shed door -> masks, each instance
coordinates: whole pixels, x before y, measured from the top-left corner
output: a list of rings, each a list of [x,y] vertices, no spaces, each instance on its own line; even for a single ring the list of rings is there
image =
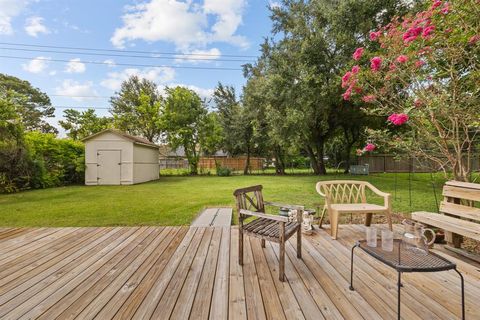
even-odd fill
[[[121,173],[121,150],[99,150],[98,153],[98,185],[120,185]]]

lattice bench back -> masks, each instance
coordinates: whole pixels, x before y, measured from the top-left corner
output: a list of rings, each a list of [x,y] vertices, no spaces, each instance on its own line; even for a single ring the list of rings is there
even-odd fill
[[[258,185],[250,187],[235,190],[234,195],[236,199],[237,210],[243,209],[256,212],[265,212],[265,208],[262,191],[263,188],[262,185]]]
[[[316,186],[317,192],[325,198],[327,203],[334,204],[359,203],[366,203],[366,199],[365,188],[368,183],[363,181],[341,180],[336,181],[324,181],[318,182]]]

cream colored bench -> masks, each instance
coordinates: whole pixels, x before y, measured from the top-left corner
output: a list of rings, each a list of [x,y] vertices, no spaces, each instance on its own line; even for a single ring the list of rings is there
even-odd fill
[[[362,213],[366,214],[366,218],[365,225],[370,226],[373,214],[384,214],[387,218],[390,230],[392,230],[391,207],[390,194],[381,191],[368,182],[352,180],[334,180],[332,181],[321,181],[316,184],[316,189],[319,194],[325,198],[325,204],[322,211],[320,219],[319,226],[321,228],[325,213],[328,212],[331,228],[331,234],[333,239],[337,239],[338,227],[339,214],[354,213]],[[384,198],[384,205],[371,204],[367,203],[366,194],[366,188],[371,190],[375,194]]]
[[[476,203],[480,202],[480,184],[455,181],[449,181],[444,184],[442,195],[443,193],[444,198],[439,207],[439,213],[423,212],[412,212],[412,219],[420,222],[424,224],[440,228],[445,231],[445,236],[449,249],[459,253],[464,253],[459,250],[463,241],[463,237],[474,239],[480,242],[480,208],[475,207]]]

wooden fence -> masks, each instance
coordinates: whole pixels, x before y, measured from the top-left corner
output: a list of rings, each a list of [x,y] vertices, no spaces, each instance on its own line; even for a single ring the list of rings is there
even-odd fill
[[[236,171],[240,170],[244,170],[247,161],[246,157],[236,157],[232,158],[228,157],[219,157],[215,158],[211,157],[201,157],[199,163],[199,168],[208,169],[215,169],[217,164],[221,167],[229,168],[230,169]],[[250,170],[259,170],[263,169],[264,164],[266,160],[264,158],[250,157]]]
[[[433,172],[441,170],[438,165],[429,160],[425,159],[403,157],[397,158],[392,155],[366,155],[358,158],[358,165],[364,165],[368,164],[370,173],[391,172]],[[480,160],[479,155],[474,155],[472,158],[472,171],[478,171],[480,166]]]

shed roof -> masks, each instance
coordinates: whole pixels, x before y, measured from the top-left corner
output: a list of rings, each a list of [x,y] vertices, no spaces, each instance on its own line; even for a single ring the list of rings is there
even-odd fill
[[[141,137],[135,136],[129,134],[118,130],[112,129],[106,129],[104,130],[99,132],[91,135],[82,139],[82,141],[86,141],[101,135],[108,132],[111,133],[115,134],[133,142],[133,143],[159,149],[159,146],[154,143],[151,142],[146,139]]]

